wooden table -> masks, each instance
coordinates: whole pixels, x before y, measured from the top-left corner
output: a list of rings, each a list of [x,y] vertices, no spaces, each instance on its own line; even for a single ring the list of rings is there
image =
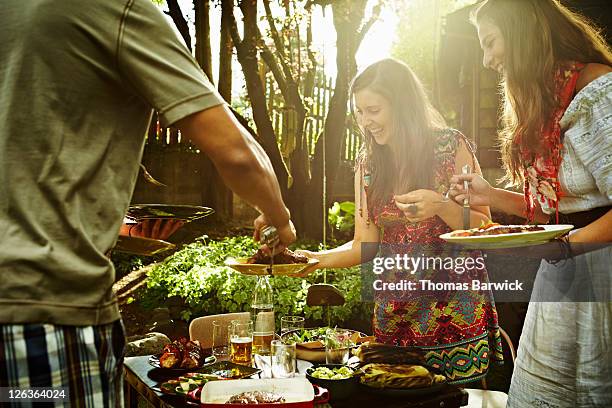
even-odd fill
[[[161,377],[155,369],[148,364],[149,356],[140,356],[138,357],[126,357],[124,364],[124,389],[125,407],[130,408],[136,408],[138,395],[145,399],[151,406],[165,408],[192,408],[198,404],[188,403],[182,398],[162,394],[159,390],[159,383],[173,377]],[[366,392],[357,392],[353,398],[343,401],[333,402],[332,408],[355,408],[364,406],[398,408],[457,408],[468,405],[468,392],[457,387],[448,385],[433,395],[408,398],[394,398],[384,397]],[[312,364],[302,360],[298,360],[298,375],[304,375],[305,371]],[[318,405],[322,407],[326,405]]]

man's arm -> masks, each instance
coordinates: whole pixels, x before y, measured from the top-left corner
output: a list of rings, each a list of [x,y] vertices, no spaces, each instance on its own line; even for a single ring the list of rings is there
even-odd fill
[[[283,201],[278,183],[269,158],[261,147],[245,129],[237,121],[226,106],[220,105],[186,116],[174,124],[188,138],[202,150],[212,161],[227,186],[261,212],[279,231],[282,243],[286,245],[295,240],[295,234],[288,231],[290,215],[288,210]]]

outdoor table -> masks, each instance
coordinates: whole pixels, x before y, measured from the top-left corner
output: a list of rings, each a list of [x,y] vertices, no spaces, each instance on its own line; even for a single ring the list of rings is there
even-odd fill
[[[154,369],[148,362],[150,356],[125,357],[124,366],[124,392],[125,404],[127,408],[137,407],[137,400],[138,394],[154,407],[171,408],[192,408],[198,404],[186,402],[182,397],[166,395],[159,390],[159,383],[178,376],[157,377],[159,370]],[[434,394],[408,398],[390,398],[372,394],[366,391],[358,390],[352,398],[343,401],[333,402],[332,408],[354,408],[358,406],[373,406],[395,408],[457,408],[468,405],[468,392],[455,386],[448,385]],[[306,369],[313,364],[303,360],[298,360],[298,375],[304,375]],[[253,378],[265,375],[265,370],[260,374]]]

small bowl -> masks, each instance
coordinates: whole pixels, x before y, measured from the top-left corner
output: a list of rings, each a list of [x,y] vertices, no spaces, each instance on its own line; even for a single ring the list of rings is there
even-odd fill
[[[330,395],[330,401],[335,401],[345,399],[351,397],[357,391],[358,379],[355,375],[346,379],[342,379],[336,380],[316,378],[311,376],[312,372],[319,367],[326,367],[331,369],[343,367],[345,365],[339,364],[318,364],[308,368],[306,371],[306,378],[313,384],[315,384],[327,389]]]

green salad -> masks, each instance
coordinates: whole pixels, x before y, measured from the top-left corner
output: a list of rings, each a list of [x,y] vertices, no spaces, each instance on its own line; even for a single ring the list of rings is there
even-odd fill
[[[351,339],[352,332],[348,330],[325,327],[309,329],[303,329],[289,334],[284,341],[289,344],[294,343],[304,343],[320,341],[322,344],[331,343],[333,348],[349,347],[353,345]]]
[[[308,329],[302,329],[298,331],[289,334],[285,341],[289,343],[304,343],[316,341],[324,342],[326,335],[326,331],[330,328],[326,327],[320,327],[322,328]]]
[[[321,379],[334,380],[338,380],[347,379],[352,377],[354,373],[352,369],[348,367],[344,366],[343,367],[335,368],[331,369],[327,367],[318,367],[310,373],[310,376]]]

